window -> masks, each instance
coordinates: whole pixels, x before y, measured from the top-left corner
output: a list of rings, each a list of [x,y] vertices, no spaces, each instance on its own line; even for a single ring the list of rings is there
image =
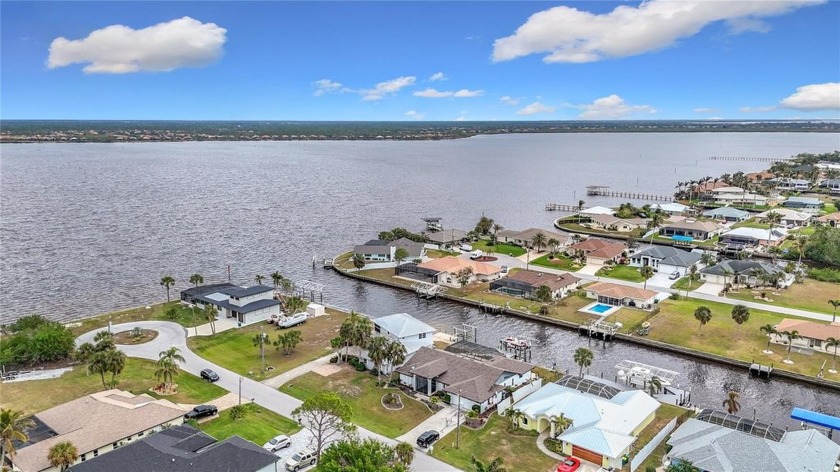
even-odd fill
[[[96,457],[98,456],[98,449],[95,449],[93,452],[93,456]]]
[[[523,425],[527,425],[528,424],[528,420],[527,417],[523,417],[522,416],[521,421]]]
[[[426,333],[420,333],[418,337],[420,339],[425,339],[426,337]]]
[[[136,436],[141,437],[146,433],[141,431],[141,432]]]
[[[82,454],[80,458],[83,463],[86,459],[86,454]]]

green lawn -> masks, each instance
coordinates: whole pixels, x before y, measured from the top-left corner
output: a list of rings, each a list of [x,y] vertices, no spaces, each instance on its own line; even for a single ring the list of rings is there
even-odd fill
[[[100,376],[95,374],[87,374],[86,366],[76,366],[73,370],[56,379],[3,383],[0,404],[4,408],[9,408],[30,413],[35,413],[86,395],[104,390]],[[122,374],[117,377],[117,388],[129,391],[135,394],[147,393],[157,398],[163,398],[179,403],[199,404],[220,397],[226,393],[224,389],[183,371],[175,380],[179,387],[176,394],[161,397],[148,389],[159,383],[155,378],[156,365],[152,361],[132,358],[128,358]],[[106,382],[110,378],[106,374]]]
[[[582,266],[577,262],[572,260],[564,255],[556,254],[551,260],[548,254],[536,259],[530,262],[530,264],[549,268],[571,271],[578,271]]]
[[[732,226],[733,230],[735,228],[745,227],[750,228],[769,229],[773,226],[768,223],[764,223],[760,222],[755,218],[751,218],[744,221],[733,224]]]
[[[692,291],[697,289],[703,285],[706,282],[701,280],[696,280],[689,282],[689,277],[681,277],[677,282],[671,285],[671,288],[681,290],[687,290]]]
[[[427,249],[426,253],[427,257],[432,258],[440,258],[448,256],[456,256],[460,254],[460,252],[452,251],[441,250]]]
[[[280,434],[292,435],[302,428],[294,421],[279,415],[257,404],[245,404],[247,412],[245,418],[238,420],[230,419],[230,410],[221,412],[219,417],[200,425],[201,430],[220,441],[236,435],[253,442],[260,446],[272,438]]]
[[[517,257],[526,253],[525,249],[519,246],[502,243],[498,243],[490,247],[488,240],[480,240],[471,244],[473,250],[481,250],[486,253],[491,254],[495,253]]]
[[[840,284],[824,282],[806,278],[802,284],[795,283],[788,288],[775,290],[767,288],[746,289],[742,288],[736,293],[729,292],[726,297],[777,306],[800,309],[820,313],[831,314],[834,309],[828,302],[829,299],[840,299]],[[761,299],[755,299],[763,292],[773,302],[767,302]],[[773,292],[781,294],[774,296]]]
[[[283,334],[287,330],[276,330],[272,325],[260,323],[237,329],[226,331],[213,336],[194,337],[188,338],[188,345],[192,351],[204,358],[239,374],[256,379],[262,379],[272,377],[305,363],[322,357],[330,353],[330,340],[336,336],[340,325],[345,318],[344,314],[330,310],[328,315],[314,318],[292,329],[302,331],[302,341],[291,355],[285,355],[270,344],[265,346],[265,365],[275,367],[263,375],[259,347],[254,345],[253,340],[261,330],[268,334],[271,341],[276,340],[278,335]]]
[[[387,392],[400,392],[395,389],[386,389],[375,385],[377,378],[368,372],[357,372],[347,364],[343,364],[342,370],[326,377],[310,372],[281,387],[281,391],[304,401],[308,398],[325,391],[337,393],[355,409],[352,422],[362,427],[391,438],[395,438],[407,432],[431,416],[431,411],[423,404],[399,393],[405,408],[396,411],[386,410],[381,403],[381,399]]]
[[[176,322],[186,327],[191,327],[207,323],[203,315],[203,310],[197,308],[194,310],[181,305],[180,301],[172,301],[149,306],[151,308],[140,307],[99,315],[79,321],[80,325],[71,329],[77,335],[108,325],[109,319],[113,324],[126,323],[134,321],[157,320]],[[173,319],[168,317],[165,313],[171,307],[176,308],[177,316]]]
[[[833,213],[837,211],[838,211],[838,209],[834,203],[830,202],[825,202],[824,206],[821,209],[821,214],[825,215]]]
[[[681,416],[689,417],[691,411],[677,406],[663,403],[656,411],[654,420],[640,432],[637,441],[633,444],[632,449],[634,453],[642,448],[649,443],[654,436],[674,418]],[[666,441],[662,441],[645,461],[637,470],[644,471],[647,466],[659,467],[662,463],[662,459],[666,451]]]
[[[627,265],[615,265],[613,266],[605,266],[601,269],[597,271],[595,275],[598,276],[611,278],[633,282],[645,282],[639,271],[640,268]]]
[[[433,449],[432,456],[463,470],[468,471],[476,470],[470,460],[474,456],[486,464],[498,457],[503,458],[503,465],[508,471],[546,472],[554,468],[558,461],[542,453],[536,446],[537,435],[535,431],[518,430],[514,432],[507,432],[506,427],[506,419],[494,413],[483,428],[476,430],[461,426],[460,435],[460,447],[456,448],[456,431],[452,431],[435,443]]]

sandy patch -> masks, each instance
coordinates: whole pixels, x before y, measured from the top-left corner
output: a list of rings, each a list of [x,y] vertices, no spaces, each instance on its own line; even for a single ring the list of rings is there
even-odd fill
[[[329,376],[338,372],[342,369],[335,364],[327,364],[325,365],[319,366],[312,369],[312,372],[316,373],[322,376]]]

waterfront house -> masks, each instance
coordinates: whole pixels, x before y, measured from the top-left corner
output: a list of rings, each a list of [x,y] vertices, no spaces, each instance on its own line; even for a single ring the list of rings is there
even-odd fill
[[[427,324],[406,313],[399,313],[373,318],[373,336],[382,336],[391,341],[398,341],[405,347],[407,356],[412,354],[422,347],[432,347],[435,329]],[[370,370],[376,366],[368,357],[368,350],[363,350],[361,356]],[[384,374],[389,374],[395,366],[383,363],[380,370]]]
[[[449,395],[453,404],[459,404],[463,410],[470,410],[476,404],[481,414],[502,400],[506,387],[517,387],[529,382],[534,377],[532,364],[500,356],[487,356],[482,358],[470,357],[422,346],[400,367],[396,369],[400,376],[400,383],[411,389],[425,395],[431,395],[437,392],[443,392]]]
[[[701,216],[708,218],[718,220],[723,220],[729,222],[738,222],[743,221],[749,218],[749,212],[731,207],[719,207],[703,211]]]
[[[605,231],[626,232],[630,232],[643,226],[636,222],[620,218],[610,215],[594,215],[589,218],[591,222],[583,224],[584,226]]]
[[[187,410],[165,399],[156,399],[146,394],[137,395],[116,389],[111,389],[84,396],[33,415],[35,428],[29,431],[29,441],[18,446],[12,461],[12,470],[22,472],[58,472],[60,468],[51,466],[48,457],[49,449],[60,442],[71,442],[76,448],[79,456],[75,464],[103,455],[164,428],[182,423]]]
[[[830,214],[822,216],[816,219],[817,223],[822,225],[826,225],[832,227],[840,227],[840,212],[835,212]]]
[[[777,190],[786,191],[807,191],[812,185],[811,181],[803,179],[799,179],[784,177],[774,178],[768,181],[772,182]]]
[[[750,285],[753,286],[761,284],[760,275],[771,276],[778,278],[777,287],[789,287],[793,282],[795,277],[791,274],[786,273],[782,268],[776,265],[766,262],[750,260],[726,260],[712,266],[699,270],[700,279],[707,282],[723,285],[727,283]]]
[[[684,275],[687,274],[691,267],[697,264],[701,258],[701,254],[697,252],[693,252],[675,248],[670,246],[654,245],[638,251],[630,256],[630,266],[639,267],[650,266],[659,272],[670,273],[678,272]]]
[[[780,333],[785,331],[790,332],[797,331],[800,337],[791,341],[792,347],[805,348],[811,349],[828,353],[833,353],[833,347],[829,348],[826,344],[828,338],[840,339],[840,322],[828,323],[823,323],[805,320],[784,318],[775,328]],[[772,342],[780,344],[787,344],[788,340],[786,336],[779,334],[775,334],[770,336]]]
[[[656,204],[649,205],[652,210],[659,210],[664,213],[675,216],[687,214],[690,209],[690,207],[686,205],[674,202],[670,203]]]
[[[275,472],[281,469],[277,464],[280,457],[236,435],[220,441],[188,425],[184,424],[163,430],[120,448],[108,454],[94,458],[70,467],[66,472],[149,472],[180,472],[189,470],[202,471]]]
[[[255,285],[255,286],[226,289],[214,294],[204,297],[204,302],[214,304],[219,311],[219,317],[233,318],[242,325],[246,325],[266,320],[274,316],[279,316],[281,312],[281,303],[274,298],[274,288],[263,285]],[[227,296],[226,300],[222,296]]]
[[[737,187],[728,186],[714,189],[707,194],[707,198],[717,203],[725,205],[749,205],[760,206],[767,205],[770,199],[768,197],[748,192],[747,190]]]
[[[824,205],[818,198],[806,197],[790,197],[781,203],[783,207],[790,208],[795,208],[810,212],[816,212]]]
[[[500,268],[491,264],[451,256],[430,260],[416,265],[416,269],[427,275],[426,280],[433,283],[451,287],[462,287],[456,276],[461,270],[468,269],[472,272],[468,280],[467,285],[478,282],[489,282],[500,278],[502,275]]]
[[[840,179],[825,179],[820,182],[819,187],[822,188],[828,189],[829,193],[833,195],[834,194],[840,194]]]
[[[648,310],[653,308],[657,292],[645,289],[606,282],[597,282],[586,287],[585,288],[588,298],[598,299],[597,302],[613,306],[622,306],[633,307]]]
[[[448,229],[440,231],[425,233],[426,237],[431,244],[435,244],[439,246],[454,246],[469,239],[466,231],[455,229]]]
[[[567,375],[555,383],[548,384],[514,404],[512,408],[521,412],[523,416],[518,421],[521,428],[541,432],[547,431],[549,436],[561,442],[564,454],[573,456],[606,468],[622,468],[622,456],[629,453],[639,434],[654,418],[660,403],[646,393],[639,390],[622,390],[605,382]],[[561,417],[568,419],[572,423],[564,430],[558,429],[556,420]]]
[[[593,207],[587,208],[580,211],[580,216],[608,215],[614,215],[615,210],[611,208],[600,206],[595,206]]]
[[[840,446],[815,429],[787,430],[772,425],[711,409],[703,409],[697,417],[688,419],[673,432],[667,442],[670,447],[666,454],[665,463],[675,464],[681,461],[689,462],[702,471],[713,472],[832,471],[840,453]]]
[[[559,275],[529,270],[520,270],[503,278],[491,282],[490,287],[490,291],[497,291],[509,295],[532,299],[536,299],[536,293],[540,286],[547,286],[551,291],[553,300],[565,297],[568,293],[580,287],[581,279],[571,274],[563,274]]]
[[[237,289],[242,287],[240,287],[231,283],[221,283],[217,284],[211,284],[192,287],[184,290],[180,292],[180,298],[183,303],[203,305],[204,301],[202,297],[228,289]]]
[[[725,245],[731,249],[740,249],[750,247],[772,247],[780,245],[783,240],[787,237],[787,229],[780,227],[776,227],[768,229],[760,228],[741,227],[724,232],[720,237],[720,243]]]
[[[814,219],[814,215],[809,213],[800,212],[789,208],[779,208],[772,210],[759,213],[756,217],[761,221],[767,221],[771,213],[775,213],[781,216],[779,223],[779,225],[787,227],[799,227],[808,226],[810,222]]]
[[[625,244],[594,238],[589,238],[568,247],[566,253],[573,256],[578,251],[583,251],[587,258],[587,263],[600,264],[604,264],[609,260],[614,262],[618,262],[624,254],[627,249]]]
[[[394,241],[374,240],[370,240],[364,244],[355,246],[353,252],[354,255],[362,255],[365,261],[376,262],[394,262],[396,249],[404,249],[407,254],[406,260],[420,259],[426,255],[425,244],[409,240],[406,238],[400,238]]]
[[[502,230],[497,233],[497,238],[499,242],[505,243],[509,243],[534,250],[533,239],[537,234],[544,234],[546,243],[551,239],[555,239],[560,243],[558,247],[565,247],[571,243],[571,239],[569,235],[537,228],[530,228],[522,231],[508,230]],[[548,249],[547,244],[541,249]]]
[[[711,239],[721,231],[721,226],[713,221],[688,218],[683,220],[665,223],[659,228],[659,235],[666,237],[676,237],[691,238],[692,240],[705,241]]]

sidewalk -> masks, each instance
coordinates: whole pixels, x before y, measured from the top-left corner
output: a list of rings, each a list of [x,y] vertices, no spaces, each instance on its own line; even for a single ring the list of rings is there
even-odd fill
[[[329,359],[336,354],[330,354],[292,369],[277,376],[262,381],[263,384],[275,389],[276,389],[291,380],[311,371],[317,367],[329,364]]]

